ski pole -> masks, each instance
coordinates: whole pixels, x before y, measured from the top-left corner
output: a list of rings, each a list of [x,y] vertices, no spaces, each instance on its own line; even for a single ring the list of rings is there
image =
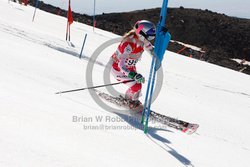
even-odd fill
[[[108,84],[96,86],[89,87],[76,89],[64,91],[54,93],[56,94],[60,94],[73,92],[80,91],[84,90],[97,88],[109,86],[121,84],[126,83],[132,82],[135,80],[129,80],[121,82],[120,82]]]

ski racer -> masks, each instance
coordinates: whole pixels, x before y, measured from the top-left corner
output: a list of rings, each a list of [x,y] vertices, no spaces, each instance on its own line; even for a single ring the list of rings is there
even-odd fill
[[[137,21],[132,30],[124,35],[122,40],[114,54],[112,55],[111,60],[112,67],[111,72],[115,78],[119,81],[125,82],[125,84],[129,87],[125,94],[125,99],[129,101],[129,107],[134,108],[142,104],[138,99],[141,95],[142,83],[145,83],[145,78],[141,74],[137,72],[136,67],[137,62],[139,61],[144,50],[146,50],[153,53],[154,46],[149,42],[155,38],[156,33],[156,29],[155,25],[151,22],[146,20],[140,20],[142,21]],[[130,80],[135,80],[131,82],[126,82]]]

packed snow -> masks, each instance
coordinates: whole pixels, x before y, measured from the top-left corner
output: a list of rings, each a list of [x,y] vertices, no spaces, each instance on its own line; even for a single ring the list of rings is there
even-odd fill
[[[98,29],[93,30],[90,26],[74,22],[71,27],[71,43],[65,42],[66,18],[54,15],[38,10],[34,22],[32,22],[34,7],[24,6],[4,0],[0,0],[0,121],[0,167],[76,167],[89,166],[93,167],[108,166],[136,167],[141,166],[149,167],[154,166],[161,167],[165,166],[178,167],[186,166],[205,167],[244,167],[249,166],[250,149],[250,92],[250,76],[214,65],[189,58],[167,51],[162,65],[164,74],[163,83],[159,96],[153,104],[152,109],[162,114],[199,124],[199,129],[195,134],[189,135],[161,125],[150,123],[149,135],[145,135],[139,127],[140,123],[135,121],[124,121],[124,117],[105,110],[94,101],[88,91],[82,91],[66,94],[56,95],[55,92],[77,88],[86,87],[86,68],[89,63],[93,63],[91,56],[96,49],[105,42],[118,37],[117,35]],[[99,56],[92,73],[94,85],[103,85],[103,76],[104,66],[117,47],[118,43],[105,49]],[[146,52],[138,66],[138,70],[147,78],[151,58]],[[83,52],[85,56],[81,59],[78,58],[85,34],[88,34],[87,41]],[[113,87],[121,92],[127,89],[123,84]],[[142,102],[144,98],[146,85],[144,83]],[[108,91],[102,87],[101,91]],[[110,82],[116,82],[112,78]]]

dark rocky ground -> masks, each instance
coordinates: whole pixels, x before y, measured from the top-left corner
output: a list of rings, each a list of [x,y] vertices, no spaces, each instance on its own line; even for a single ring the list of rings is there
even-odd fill
[[[172,36],[172,39],[178,41],[196,46],[202,48],[205,52],[204,54],[186,48],[181,54],[189,56],[191,53],[193,58],[201,59],[209,62],[215,64],[235,70],[239,71],[244,67],[243,73],[250,74],[250,66],[246,65],[240,65],[234,61],[230,60],[233,58],[245,59],[250,61],[250,20],[227,16],[223,14],[216,13],[208,10],[190,9],[181,8],[168,8],[167,27]],[[130,30],[136,21],[144,19],[157,23],[159,18],[160,8],[144,10],[122,13],[115,13],[98,15],[96,18],[97,22],[97,27],[121,35]],[[46,11],[67,17],[67,12],[58,8],[40,2],[39,8]],[[82,15],[77,13],[73,13],[74,20],[91,25],[93,24],[92,17],[87,15]],[[176,52],[180,51],[184,47],[176,42],[171,42],[168,48],[168,50]],[[31,5],[34,5],[34,1],[31,1]]]

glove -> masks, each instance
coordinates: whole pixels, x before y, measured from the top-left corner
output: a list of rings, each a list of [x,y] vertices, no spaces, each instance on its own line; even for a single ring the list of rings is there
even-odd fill
[[[144,83],[145,81],[145,79],[142,75],[135,72],[130,72],[128,75],[129,78],[133,79],[138,83]]]
[[[145,78],[140,74],[136,74],[134,78],[137,83],[144,83],[145,82]]]

